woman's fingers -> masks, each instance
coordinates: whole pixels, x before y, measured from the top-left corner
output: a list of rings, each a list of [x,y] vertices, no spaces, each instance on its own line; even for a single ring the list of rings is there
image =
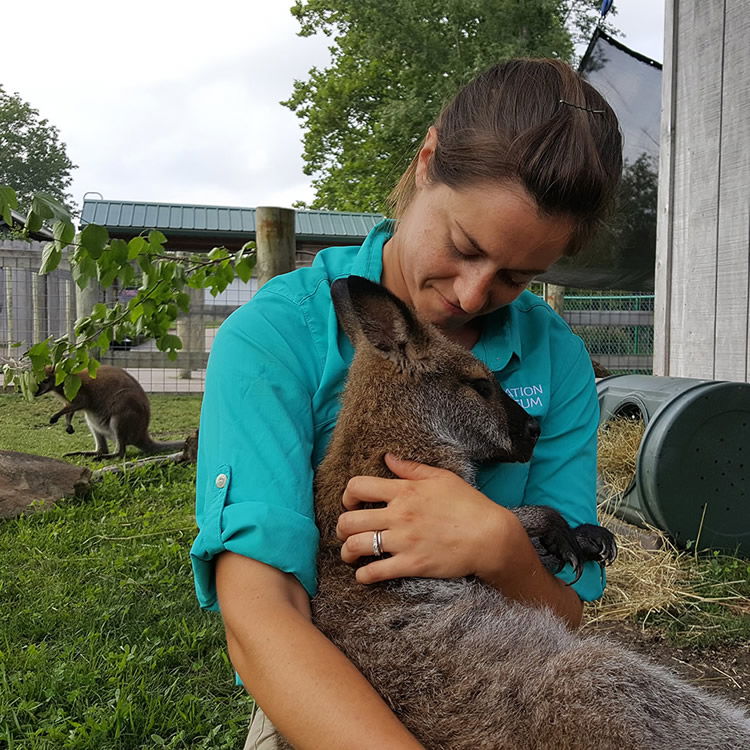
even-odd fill
[[[402,478],[385,478],[362,475],[353,477],[348,483],[342,498],[342,503],[348,511],[356,508],[363,503],[388,502],[397,495],[415,491],[414,481],[437,479],[453,475],[448,471],[412,461],[401,460],[391,454],[387,454],[386,461],[388,467]]]
[[[394,496],[408,484],[406,480],[390,479],[368,476],[357,476],[350,479],[342,497],[342,504],[348,510],[353,510],[363,503],[389,502]]]
[[[374,541],[376,532],[370,531],[366,531],[348,537],[342,546],[341,551],[341,557],[343,561],[349,564],[356,562],[359,558],[373,556],[375,553]],[[381,533],[381,553],[393,554],[397,550],[388,548],[388,531],[384,529]]]
[[[344,541],[353,535],[367,531],[371,532],[388,527],[385,516],[385,508],[344,512],[339,518],[336,531],[338,539]]]

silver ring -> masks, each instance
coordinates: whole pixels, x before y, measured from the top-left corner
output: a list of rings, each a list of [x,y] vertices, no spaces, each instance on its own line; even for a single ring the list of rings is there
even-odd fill
[[[382,538],[382,529],[374,532],[372,544],[372,551],[374,556],[379,557],[383,557]]]

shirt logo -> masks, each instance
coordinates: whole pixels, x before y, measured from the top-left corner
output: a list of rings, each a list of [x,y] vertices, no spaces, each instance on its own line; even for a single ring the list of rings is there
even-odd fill
[[[542,399],[544,394],[544,390],[541,384],[534,385],[522,386],[505,389],[507,394],[517,402],[520,406],[526,410],[536,407],[540,408],[544,406]]]

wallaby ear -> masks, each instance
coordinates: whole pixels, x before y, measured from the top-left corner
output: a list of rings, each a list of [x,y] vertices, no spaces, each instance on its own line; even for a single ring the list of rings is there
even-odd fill
[[[363,339],[367,341],[381,354],[395,363],[404,371],[422,366],[428,351],[429,333],[406,304],[382,286],[359,276],[352,276],[332,282],[331,293],[335,310],[340,323],[355,347],[359,346]]]

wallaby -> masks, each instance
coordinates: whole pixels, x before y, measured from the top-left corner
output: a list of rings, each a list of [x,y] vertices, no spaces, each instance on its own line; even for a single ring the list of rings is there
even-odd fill
[[[352,476],[363,474],[392,477],[382,460],[386,452],[454,471],[471,483],[478,464],[489,461],[526,461],[531,456],[533,430],[521,415],[526,413],[501,390],[491,372],[467,350],[448,340],[431,325],[420,322],[406,305],[382,287],[355,276],[333,282],[331,291],[337,316],[355,349],[339,417],[326,455],[315,476],[316,519],[321,535],[318,565],[319,591],[312,601],[314,622],[354,663],[427,750],[693,750],[750,748],[750,718],[741,710],[600,636],[585,636],[571,630],[549,610],[506,600],[498,591],[476,579],[402,579],[371,585],[356,584],[352,568],[341,561],[335,529],[345,485]],[[524,510],[539,527],[524,524],[550,570],[571,554],[608,560],[613,555],[608,538],[585,533],[554,526],[555,515],[533,508]],[[576,532],[588,549],[576,549]]]
[[[77,374],[81,381],[80,389],[71,402],[65,398],[62,384],[56,386],[54,372],[50,366],[46,367],[46,378],[39,383],[35,396],[51,392],[65,403],[65,407],[50,418],[50,424],[54,424],[65,415],[67,433],[73,433],[72,419],[75,412],[83,410],[87,425],[95,441],[96,450],[69,452],[63,456],[93,456],[97,458],[124,458],[127,445],[134,445],[145,453],[155,453],[181,449],[185,441],[163,442],[154,441],[149,435],[150,407],[148,397],[136,379],[123,369],[114,366],[100,365],[93,379],[85,369]],[[117,452],[109,453],[107,440],[116,441]]]

